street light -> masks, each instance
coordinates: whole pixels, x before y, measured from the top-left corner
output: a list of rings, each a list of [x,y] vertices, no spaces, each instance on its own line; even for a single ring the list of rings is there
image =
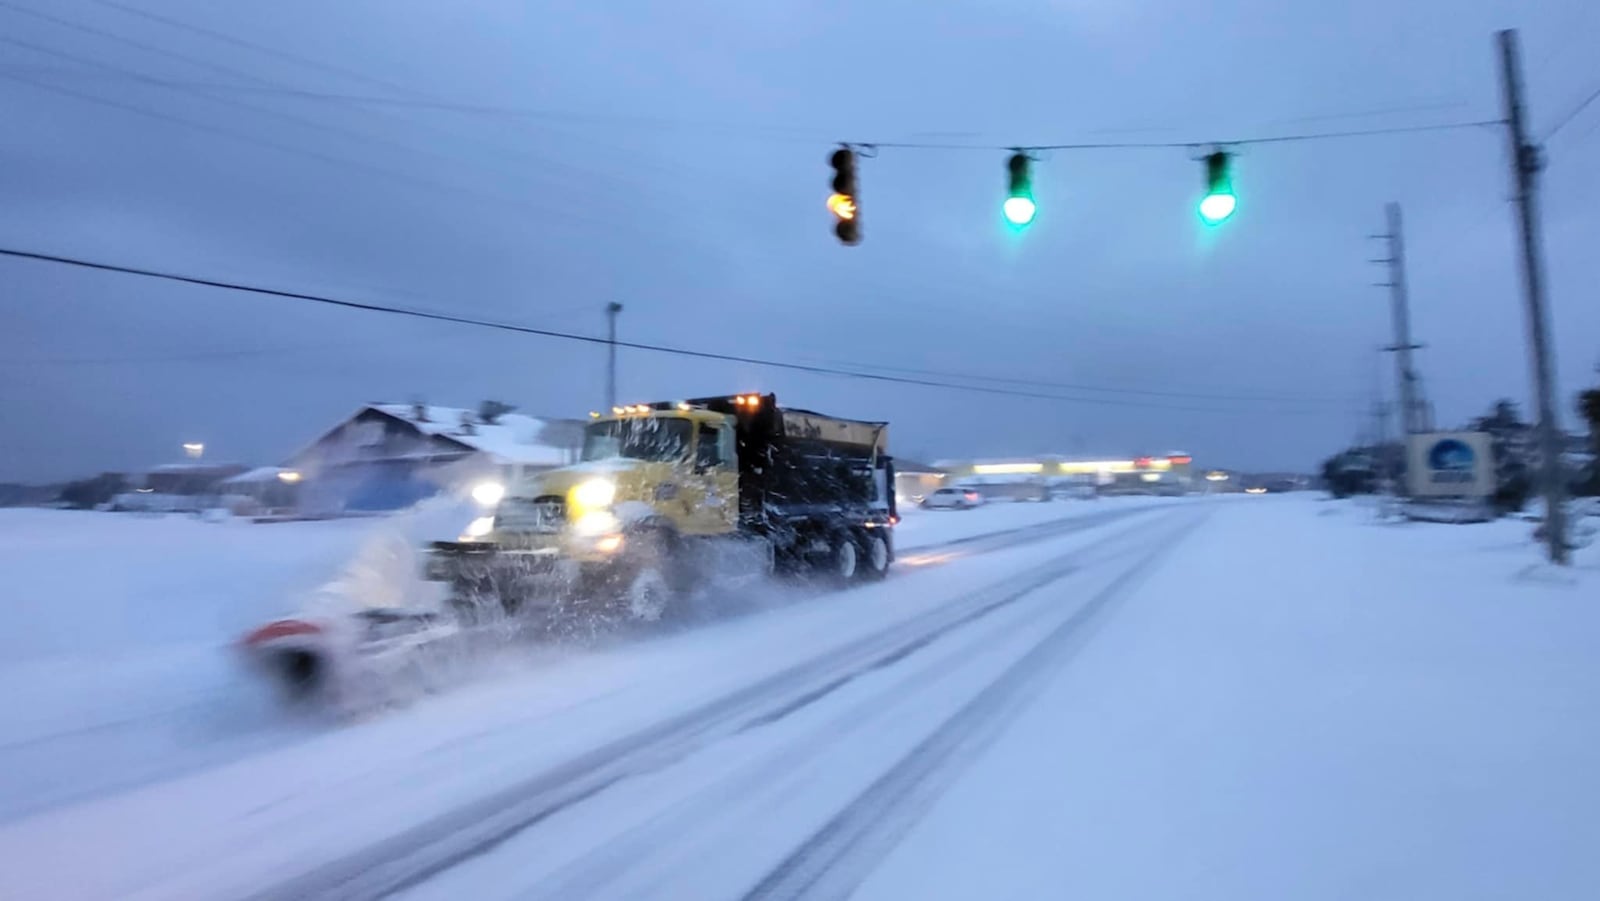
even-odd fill
[[[183,449],[187,456],[193,459],[198,459],[203,455],[205,447],[203,443],[199,442],[187,442],[182,445]]]

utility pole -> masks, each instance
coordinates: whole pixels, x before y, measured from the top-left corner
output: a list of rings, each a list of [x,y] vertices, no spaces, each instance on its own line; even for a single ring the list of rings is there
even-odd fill
[[[1397,396],[1401,439],[1425,429],[1417,376],[1413,367],[1412,351],[1423,348],[1411,340],[1409,304],[1406,274],[1401,209],[1399,203],[1391,202],[1386,205],[1387,234],[1369,236],[1387,241],[1389,253],[1386,258],[1370,261],[1388,266],[1388,280],[1375,286],[1389,288],[1391,296],[1391,312],[1395,343],[1383,349],[1396,355]]]
[[[1569,564],[1561,456],[1562,435],[1555,406],[1554,363],[1549,334],[1537,206],[1537,175],[1542,166],[1542,150],[1527,137],[1517,31],[1510,29],[1498,32],[1504,105],[1520,231],[1520,253],[1527,321],[1537,401],[1539,440],[1542,457],[1540,480],[1546,507],[1544,529],[1550,561],[1560,565]]]
[[[1380,396],[1372,405],[1374,445],[1372,462],[1378,479],[1377,492],[1377,511],[1379,519],[1387,519],[1396,513],[1396,506],[1401,494],[1397,473],[1390,468],[1387,453],[1388,437],[1387,433],[1388,405]]]
[[[617,316],[623,309],[622,304],[614,301],[607,304],[606,309],[608,321],[608,339],[607,343],[608,355],[606,398],[606,407],[608,411],[617,405],[616,378],[616,328]]]

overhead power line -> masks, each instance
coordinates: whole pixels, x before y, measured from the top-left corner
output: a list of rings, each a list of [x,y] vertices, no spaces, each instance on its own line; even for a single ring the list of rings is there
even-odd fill
[[[50,263],[329,306],[448,323],[596,345],[611,345],[609,338],[445,313],[271,288],[159,270],[113,264],[55,254],[0,248],[0,256]],[[1005,396],[1072,403],[1229,414],[1256,412],[1277,415],[1323,415],[1323,410],[1274,409],[1269,411],[1200,407],[1154,403],[1102,397],[1079,397],[987,385],[965,384],[944,379],[903,376],[761,358],[618,339],[614,346],[635,350],[682,357],[727,362],[822,375]]]
[[[106,365],[175,363],[273,356],[312,350],[334,350],[334,347],[284,347],[183,352],[170,354],[114,356],[104,357],[62,357],[0,358],[0,366],[87,366]]]
[[[818,130],[766,125],[753,126],[647,117],[637,117],[452,102],[440,100],[407,86],[348,67],[297,54],[224,32],[144,9],[116,0],[92,0],[98,5],[231,45],[255,51],[269,57],[293,63],[379,87],[403,95],[405,99],[326,94],[320,92],[296,91],[301,96],[440,109],[555,119],[577,122],[627,123],[682,128],[728,127],[735,129],[797,133]],[[1488,122],[1460,123],[1392,131],[1380,130],[1336,132],[1323,134],[1274,137],[1221,142],[1187,142],[1136,146],[1188,147],[1198,144],[1224,143],[1233,145],[1362,136],[1406,131],[1437,130],[1502,124],[1496,120]],[[1304,120],[1348,118],[1439,109],[1443,104],[1385,107],[1381,110],[1313,117]],[[1097,149],[1099,145],[1030,145],[1023,149]],[[912,147],[915,142],[906,142],[899,146]],[[874,145],[884,147],[891,145],[880,142]],[[985,147],[980,149],[1012,149]]]
[[[250,71],[133,38],[102,28],[0,0],[0,8],[20,13],[54,25],[130,47],[144,53],[214,72],[236,81],[212,81],[162,77],[117,66],[13,38],[3,39],[32,51],[69,60],[100,70],[101,74],[84,69],[68,70],[11,65],[0,67],[0,76],[86,100],[92,96],[38,81],[40,74],[58,78],[64,74],[122,80],[131,78],[143,84],[197,94],[215,103],[228,103],[258,115],[263,114],[350,139],[390,145],[403,151],[451,161],[450,157],[434,149],[358,131],[343,126],[307,119],[221,96],[229,94],[300,97],[318,94],[278,82]],[[539,175],[550,166],[579,176],[608,180],[609,175],[566,161],[520,149],[496,153],[513,167],[496,166],[493,171],[520,181]],[[422,125],[433,134],[447,138],[460,138],[460,133],[426,121]],[[408,124],[409,120],[395,117],[382,110],[362,110],[386,123]],[[454,191],[463,190],[457,186],[411,176],[412,180]],[[172,121],[178,118],[164,113],[161,117]],[[470,161],[474,167],[482,167],[480,161]],[[380,103],[391,98],[372,98]],[[382,80],[367,79],[386,86]]]
[[[408,87],[351,69],[270,47],[242,38],[137,7],[110,0],[93,0],[97,5],[118,10],[124,13],[160,23],[169,27],[206,37],[235,46],[253,50],[264,55],[402,93],[411,92]]]
[[[564,125],[584,125],[684,131],[715,131],[774,139],[785,135],[790,143],[832,142],[831,130],[818,126],[788,126],[765,123],[589,112],[434,99],[427,96],[400,97],[303,88],[272,83],[242,84],[190,79],[148,76],[143,80],[169,87],[220,93],[243,94],[355,106],[455,113],[471,116],[548,121]],[[46,72],[52,76],[101,77],[87,71],[58,68]],[[28,67],[31,71],[40,72],[39,67]],[[17,70],[21,68],[7,65],[6,69]]]
[[[201,94],[207,101],[228,103],[228,93],[270,95],[276,92],[294,93],[299,89],[241,68],[124,36],[113,31],[0,0],[1,8],[180,63],[218,73],[231,80],[222,82],[163,78],[72,55],[57,49],[30,45],[28,49],[78,61],[101,71],[0,65],[0,77],[83,101],[115,108],[290,153],[410,182],[414,185],[460,194],[518,211],[552,215],[612,230],[622,228],[650,240],[655,240],[627,220],[604,220],[567,209],[559,211],[501,192],[484,192],[459,184],[426,177],[266,139],[253,139],[239,132],[180,116],[86,93],[39,79],[41,75],[59,77],[63,74],[131,78],[148,85]],[[518,147],[502,147],[468,141],[500,159],[488,171],[545,192],[550,184],[562,178],[578,177],[615,185],[632,193],[646,192],[674,205],[683,202],[677,185],[654,185],[623,179],[610,172]],[[351,139],[385,143],[407,152],[449,159],[435,150],[365,133],[233,100],[238,107]],[[235,38],[232,42],[286,59],[420,97],[419,92],[350,70],[285,53]],[[356,108],[385,123],[410,124],[413,120],[392,110]],[[471,136],[436,122],[419,122],[430,133],[449,139]],[[619,168],[665,170],[647,161],[631,161]],[[483,161],[463,159],[462,174],[483,169]],[[152,13],[144,16],[179,28],[184,24]],[[187,29],[228,41],[229,36],[196,27]],[[676,178],[686,174],[679,168],[669,174]],[[717,178],[732,178],[728,172],[720,171]]]
[[[409,97],[396,97],[299,88],[266,83],[247,85],[140,75],[140,81],[177,89],[246,94],[366,106],[453,112],[470,115],[536,119],[577,125],[624,126],[673,130],[720,130],[757,141],[781,139],[786,143],[825,141],[823,128],[581,112]],[[1143,141],[1099,141],[1027,144],[921,141],[844,141],[839,143],[866,148],[895,149],[999,151],[1014,150],[1051,151],[1134,149],[1183,149],[1212,146],[1244,146],[1463,130],[1504,125],[1501,120],[1483,119],[1440,123],[1253,136],[1226,139]]]
[[[1350,398],[1194,392],[1142,389],[1073,383],[1031,378],[1023,378],[883,365],[875,364],[857,364],[856,368],[870,370],[954,378],[965,380],[1066,390],[1154,397],[1258,403],[1318,403],[1348,405]],[[829,365],[851,365],[828,360]]]
[[[1443,123],[1258,136],[1239,138],[1177,141],[1134,141],[999,145],[974,143],[910,142],[844,142],[852,145],[870,148],[1002,151],[1006,150],[1049,151],[1132,149],[1180,149],[1215,146],[1244,146],[1416,133],[1462,130],[1503,125],[1501,120],[1474,120]]]
[[[1575,119],[1589,106],[1600,99],[1600,85],[1586,97],[1544,134],[1540,142],[1547,142]]]
[[[186,86],[181,83],[150,76],[135,70],[103,62],[55,48],[16,38],[0,37],[0,43],[10,44],[37,53],[60,58],[116,75],[120,78],[185,92],[210,102],[247,111],[255,116],[264,116],[306,128],[373,145],[390,147],[447,162],[455,162],[450,157],[425,148],[286,113],[260,105],[242,103],[236,100],[210,96],[207,89]],[[431,182],[447,190],[457,190],[456,186],[435,182]],[[432,181],[403,173],[398,174],[422,182]]]
[[[131,78],[141,83],[200,95],[211,102],[229,104],[257,115],[266,115],[312,129],[359,141],[389,145],[403,151],[450,161],[448,156],[437,151],[387,137],[376,136],[338,125],[295,116],[276,110],[214,95],[233,93],[268,95],[277,93],[296,94],[299,90],[246,70],[125,36],[112,31],[0,0],[0,8],[23,14],[61,27],[130,47],[141,52],[242,80],[249,83],[201,81],[160,77],[13,38],[2,39],[31,51],[64,59],[97,69],[119,79]],[[599,176],[588,169],[543,156],[520,152],[510,155],[518,168],[511,170],[497,167],[497,171],[520,179],[539,171],[539,167],[527,167],[528,162],[565,169],[582,176]],[[0,70],[0,76],[42,87],[36,70],[31,78],[23,67],[8,66]],[[408,176],[412,180],[455,191],[462,188],[415,176]],[[379,111],[369,111],[386,122],[400,121]],[[91,97],[73,90],[70,95],[83,99]],[[180,117],[162,113],[162,118],[173,120]],[[49,87],[59,93],[70,93],[64,88]],[[446,135],[441,129],[433,128],[434,133]],[[77,74],[95,75],[80,69]]]

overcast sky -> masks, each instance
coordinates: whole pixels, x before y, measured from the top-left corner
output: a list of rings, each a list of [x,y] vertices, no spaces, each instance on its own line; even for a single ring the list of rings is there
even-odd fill
[[[1600,5],[1590,0],[1271,3],[1260,0],[1039,0],[708,3],[365,0],[219,3],[202,0],[0,0],[0,246],[599,335],[607,301],[623,302],[623,338],[769,359],[1074,384],[1110,391],[1008,386],[1072,399],[1032,399],[864,381],[623,351],[619,378],[624,402],[763,389],[796,406],[894,423],[894,449],[916,457],[1193,451],[1201,465],[1304,469],[1355,438],[1380,381],[1390,395],[1387,300],[1372,264],[1386,200],[1404,204],[1419,367],[1442,424],[1460,423],[1500,396],[1531,399],[1503,134],[1494,128],[1242,148],[1235,167],[1239,213],[1211,232],[1194,215],[1203,173],[1187,149],[1046,152],[1035,168],[1039,218],[1020,238],[1001,225],[1005,151],[887,149],[861,163],[864,243],[840,247],[823,206],[834,142],[949,142],[1004,146],[1103,141],[1193,141],[1499,118],[1494,31],[1521,28],[1534,128],[1540,136],[1600,85]],[[413,399],[465,407],[492,396],[536,414],[579,416],[604,402],[602,348],[0,258],[0,479],[45,480],[171,461],[185,441],[205,441],[209,458],[262,464],[281,458],[367,401]],[[1550,141],[1544,219],[1564,421],[1600,359],[1600,103],[1593,104]],[[130,13],[118,4],[271,48],[277,55]],[[470,113],[422,105],[427,101],[519,109],[524,113]]]

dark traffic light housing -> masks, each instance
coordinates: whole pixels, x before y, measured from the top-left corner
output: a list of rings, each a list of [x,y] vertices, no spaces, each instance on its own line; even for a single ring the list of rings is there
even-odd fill
[[[1231,178],[1231,155],[1223,150],[1215,150],[1204,158],[1206,169],[1206,193],[1200,202],[1198,210],[1202,220],[1209,225],[1216,225],[1230,217],[1236,209],[1237,201]]]
[[[828,208],[835,218],[835,234],[841,242],[847,245],[859,244],[860,238],[860,216],[855,152],[846,145],[833,152],[829,160],[834,172],[831,183],[832,191],[827,202]]]

